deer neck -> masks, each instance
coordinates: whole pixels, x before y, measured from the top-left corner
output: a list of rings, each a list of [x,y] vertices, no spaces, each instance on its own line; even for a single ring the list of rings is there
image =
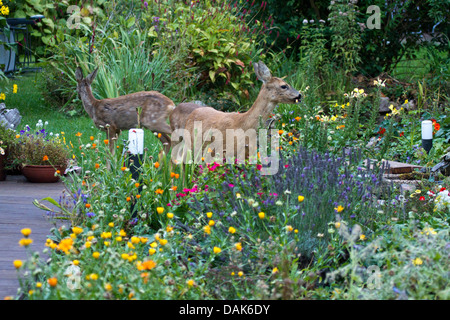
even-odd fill
[[[260,123],[264,124],[267,120],[275,107],[276,107],[276,103],[269,101],[269,92],[263,87],[259,93],[253,105],[247,112],[243,113],[244,121],[244,128],[252,128],[256,129],[259,127]]]
[[[79,92],[84,108],[91,118],[93,116],[96,103],[98,100],[94,97],[90,86],[88,85],[84,85]]]

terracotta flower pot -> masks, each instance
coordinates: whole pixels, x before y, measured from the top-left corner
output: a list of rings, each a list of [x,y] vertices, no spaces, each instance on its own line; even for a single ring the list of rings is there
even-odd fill
[[[55,175],[57,169],[64,174],[65,168],[58,166],[54,167],[50,165],[27,165],[22,168],[22,173],[26,178],[29,182],[42,183],[51,183],[58,182],[60,177],[57,175]]]

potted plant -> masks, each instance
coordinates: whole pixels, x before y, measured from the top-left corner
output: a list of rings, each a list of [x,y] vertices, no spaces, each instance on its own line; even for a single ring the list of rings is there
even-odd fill
[[[44,128],[37,126],[36,130],[32,131],[30,127],[26,126],[25,130],[20,131],[15,146],[12,150],[10,156],[13,160],[13,164],[17,164],[21,166],[22,174],[31,182],[41,182],[46,183],[58,181],[60,176],[65,172],[70,154],[68,148],[58,137],[48,134]],[[38,125],[42,123],[40,121]]]
[[[15,141],[15,132],[11,129],[7,128],[1,124],[0,125],[0,181],[4,181],[6,178],[6,168],[8,152],[8,148],[12,146],[14,146],[13,145]]]

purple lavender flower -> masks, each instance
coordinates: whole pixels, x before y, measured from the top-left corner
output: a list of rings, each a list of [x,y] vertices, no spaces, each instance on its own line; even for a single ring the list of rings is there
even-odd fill
[[[87,212],[86,215],[88,218],[92,218],[95,217],[95,213],[93,212]]]

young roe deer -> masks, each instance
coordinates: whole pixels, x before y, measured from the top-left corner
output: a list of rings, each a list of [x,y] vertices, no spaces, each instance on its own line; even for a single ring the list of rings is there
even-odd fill
[[[161,133],[160,139],[163,144],[165,153],[168,154],[170,147],[170,135],[172,131],[167,122],[168,117],[175,107],[174,102],[163,94],[155,91],[144,91],[117,97],[98,100],[93,95],[91,85],[97,74],[98,67],[84,79],[82,69],[78,66],[75,73],[77,84],[77,90],[85,110],[92,119],[95,125],[100,128],[106,130],[109,142],[111,152],[114,153],[114,146],[113,139],[117,139],[122,130],[126,130],[138,127],[138,117],[137,108],[142,108],[140,116],[140,124],[155,133]]]
[[[226,131],[229,129],[237,130],[242,129],[244,132],[251,129],[257,130],[260,124],[265,124],[273,110],[278,103],[295,104],[299,103],[301,98],[301,94],[280,78],[272,77],[270,70],[263,62],[259,61],[258,63],[253,63],[255,73],[258,79],[263,82],[261,89],[252,107],[246,113],[239,113],[235,112],[229,113],[218,111],[211,107],[196,108],[190,112],[187,116],[184,129],[190,134],[191,142],[191,152],[193,149],[195,140],[203,141],[203,137],[198,136],[195,132],[194,122],[201,123],[201,133],[205,134],[209,130],[217,130],[221,132],[223,139],[223,151],[226,151]],[[246,146],[245,136],[235,136],[235,147],[234,154],[237,155],[239,151],[236,148],[237,145],[244,146],[246,157],[256,153],[256,145],[253,145],[253,150]],[[183,156],[183,162],[186,163],[186,150]],[[207,145],[203,145],[201,149],[202,154]],[[177,108],[183,107],[181,103]]]

